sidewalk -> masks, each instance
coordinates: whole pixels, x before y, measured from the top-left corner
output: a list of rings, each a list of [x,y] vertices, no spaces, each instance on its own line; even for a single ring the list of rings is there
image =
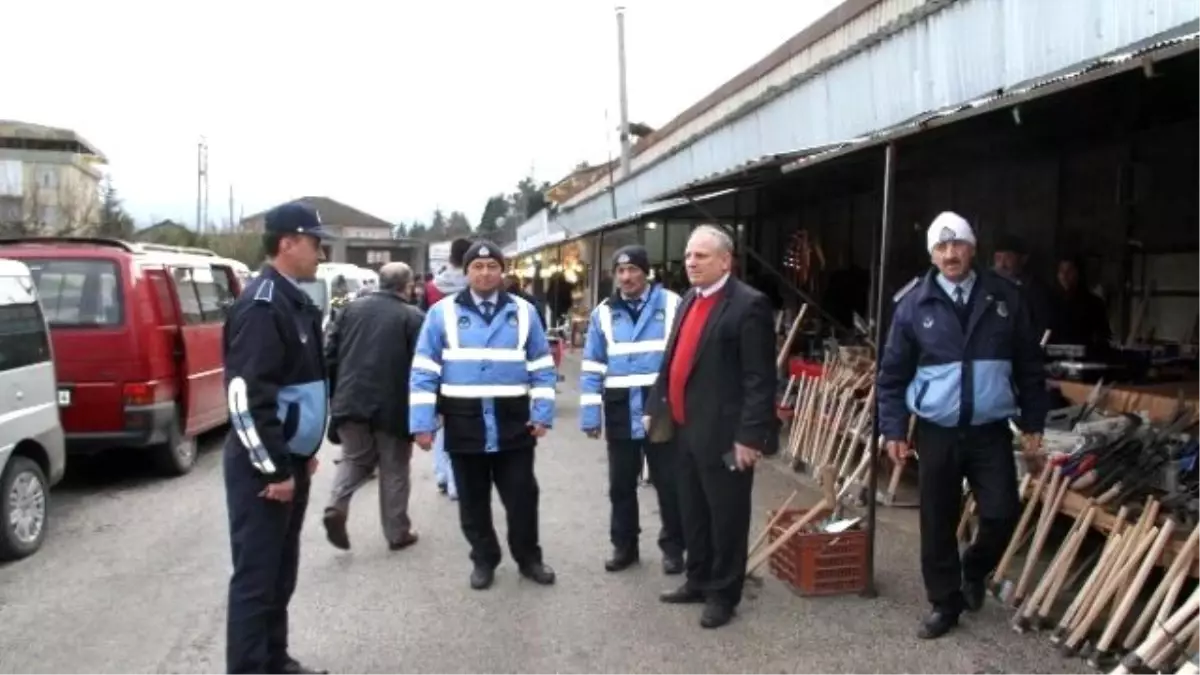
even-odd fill
[[[344,672],[411,671],[474,672],[1081,672],[1087,667],[1081,660],[1060,658],[1042,636],[1018,636],[1008,626],[1009,613],[991,604],[948,637],[930,643],[915,639],[915,630],[926,609],[920,579],[914,513],[881,509],[877,556],[878,599],[854,596],[808,599],[798,597],[765,571],[763,586],[749,585],[737,618],[727,627],[712,632],[698,627],[699,607],[665,606],[655,596],[680,582],[662,575],[655,543],[657,507],[652,489],[641,489],[643,564],[619,574],[605,573],[602,563],[609,551],[606,459],[603,441],[586,439],[578,430],[578,349],[563,359],[556,426],[539,449],[537,470],[541,489],[541,535],[546,561],[558,570],[559,582],[554,588],[541,588],[519,579],[506,551],[494,588],[481,594],[467,588],[467,549],[458,528],[456,506],[435,492],[431,457],[418,451],[413,472],[412,516],[422,536],[420,544],[400,554],[389,554],[380,541],[374,482],[357,495],[350,519],[354,551],[340,554],[327,545],[315,517],[306,530],[301,587],[293,604],[293,643],[320,663]],[[777,506],[800,483],[784,469],[763,469],[756,475],[754,535],[763,526],[766,510]],[[327,497],[332,471],[319,472],[311,516]],[[495,511],[498,532],[504,540],[503,510],[497,500]],[[798,502],[815,502],[819,494],[804,488]]]

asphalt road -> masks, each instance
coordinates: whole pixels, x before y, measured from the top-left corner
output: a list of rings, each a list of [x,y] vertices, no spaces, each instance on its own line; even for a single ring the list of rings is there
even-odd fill
[[[454,504],[435,491],[429,454],[419,453],[414,462],[411,513],[422,540],[408,551],[389,553],[379,530],[374,482],[357,495],[351,518],[352,552],[337,552],[325,542],[318,516],[329,494],[337,447],[325,447],[305,530],[300,585],[292,605],[292,652],[303,661],[338,672],[1083,672],[1083,662],[1058,658],[1043,637],[1016,636],[1007,626],[1008,613],[992,605],[949,638],[924,644],[912,636],[924,608],[917,564],[917,543],[909,516],[887,515],[880,530],[879,597],[798,598],[772,577],[751,591],[734,623],[714,633],[698,627],[699,607],[661,606],[655,595],[677,582],[662,576],[654,543],[656,509],[652,490],[642,490],[643,565],[616,575],[602,571],[607,545],[606,467],[602,443],[577,433],[573,387],[560,385],[560,422],[539,453],[542,540],[547,562],[558,570],[559,584],[545,589],[519,578],[507,557],[491,590],[480,593],[467,588],[469,563]],[[32,558],[0,568],[0,672],[222,672],[226,586],[230,568],[218,438],[209,440],[194,472],[176,480],[160,480],[133,458],[114,458],[98,466],[72,469],[65,485],[53,493],[51,530],[43,550]],[[796,486],[792,478],[768,466],[756,478],[756,532],[769,509]],[[502,516],[496,524],[503,542]]]

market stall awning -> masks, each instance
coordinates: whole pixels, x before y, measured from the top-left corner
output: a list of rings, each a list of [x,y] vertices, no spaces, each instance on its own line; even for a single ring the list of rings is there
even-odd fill
[[[780,177],[784,166],[802,159],[807,156],[824,152],[835,146],[823,145],[789,152],[767,155],[709,175],[692,181],[654,197],[646,202],[658,202],[681,199],[688,200],[720,191],[729,192],[754,188],[767,184]]]
[[[653,200],[641,208],[625,216],[611,220],[590,231],[599,232],[632,222],[636,222],[648,217],[665,213],[678,208],[687,206],[694,203],[704,202],[734,193],[738,189],[720,189],[704,191],[696,197],[681,197]]]
[[[1197,50],[1200,45],[1200,23],[1193,21],[1179,28],[1130,46],[1102,57],[1066,68],[1054,73],[986,94],[973,100],[927,112],[903,122],[799,156],[783,163],[779,171],[785,174],[861,150],[886,144],[923,131],[1016,105],[1135,69],[1149,67],[1154,61],[1163,60]]]

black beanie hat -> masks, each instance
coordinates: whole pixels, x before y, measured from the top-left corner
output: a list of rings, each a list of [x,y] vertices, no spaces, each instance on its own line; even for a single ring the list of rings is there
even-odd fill
[[[631,264],[641,269],[644,273],[649,274],[650,270],[649,256],[647,250],[641,245],[632,244],[622,247],[615,252],[612,259],[611,266],[614,271],[620,265],[627,264]]]
[[[491,259],[497,261],[500,265],[502,269],[506,263],[502,253],[500,247],[489,241],[483,240],[475,240],[467,250],[463,257],[463,268],[469,267],[472,262],[477,259]]]

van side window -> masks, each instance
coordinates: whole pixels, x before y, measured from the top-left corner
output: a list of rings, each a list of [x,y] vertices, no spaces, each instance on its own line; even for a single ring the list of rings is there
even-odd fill
[[[43,313],[36,299],[28,289],[24,288],[18,279],[3,276],[0,280],[0,372],[51,361],[49,341]]]
[[[218,270],[206,267],[192,269],[193,279],[198,295],[204,323],[223,323],[229,306],[224,304],[216,280],[217,275],[224,276]]]
[[[147,270],[147,277],[150,281],[154,294],[154,302],[157,308],[160,326],[177,326],[180,322],[177,314],[170,284],[164,272],[160,270]]]
[[[218,301],[223,310],[226,314],[235,301],[237,296],[235,290],[237,284],[235,282],[236,276],[232,269],[222,266],[214,265],[212,269],[214,279],[218,293]]]
[[[184,267],[176,267],[171,270],[178,297],[181,317],[186,324],[191,325],[204,323],[204,318],[196,288],[193,279],[193,269]]]
[[[30,259],[25,261],[32,273],[47,321],[54,327],[95,327],[118,326],[123,323],[123,305],[120,279],[115,262],[106,260],[84,259]]]

